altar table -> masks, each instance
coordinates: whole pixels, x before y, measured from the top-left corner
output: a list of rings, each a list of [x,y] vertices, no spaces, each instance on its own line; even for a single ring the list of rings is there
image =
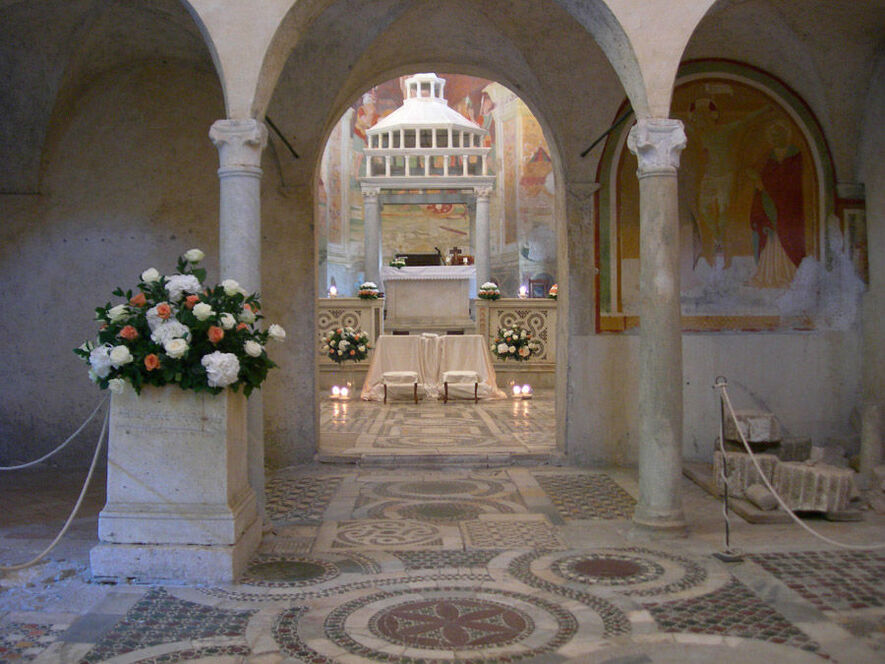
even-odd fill
[[[506,398],[506,394],[496,386],[496,376],[484,337],[480,335],[422,335],[381,335],[377,339],[361,394],[361,399],[382,401],[384,393],[382,376],[385,372],[402,371],[413,371],[418,374],[419,392],[428,397],[439,398],[442,388],[442,376],[447,371],[467,370],[477,372],[478,381],[477,396],[481,399],[497,399]],[[470,388],[470,397],[474,396],[472,382]]]
[[[463,328],[472,328],[474,324],[470,317],[470,302],[476,292],[476,270],[474,266],[425,266],[396,268],[384,267],[381,272],[386,303],[386,316],[385,325],[387,329],[401,328],[431,330],[439,330]]]

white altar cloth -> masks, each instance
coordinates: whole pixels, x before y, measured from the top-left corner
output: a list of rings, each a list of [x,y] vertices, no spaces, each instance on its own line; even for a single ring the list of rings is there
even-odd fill
[[[476,279],[476,268],[472,265],[454,265],[452,266],[406,266],[402,268],[397,268],[386,266],[382,268],[382,277],[383,281],[392,280],[451,280]]]
[[[495,371],[483,336],[479,335],[380,335],[377,340],[361,395],[364,400],[383,401],[383,391],[382,374],[392,371],[416,371],[419,377],[419,391],[430,397],[438,398],[442,388],[441,378],[444,371],[459,370],[476,371],[479,381],[477,393],[480,399],[497,399],[506,398],[506,394],[497,387]],[[469,394],[472,399],[472,386]]]

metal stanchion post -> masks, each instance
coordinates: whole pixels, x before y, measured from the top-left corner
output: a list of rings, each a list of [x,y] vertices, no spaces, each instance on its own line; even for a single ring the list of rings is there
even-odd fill
[[[725,376],[717,376],[713,388],[719,390],[720,409],[719,446],[722,457],[723,511],[725,530],[725,547],[724,551],[713,553],[714,557],[725,562],[733,563],[743,561],[743,556],[737,551],[732,549],[730,545],[729,497],[728,466],[724,443],[725,415],[725,406],[721,390],[728,384]]]

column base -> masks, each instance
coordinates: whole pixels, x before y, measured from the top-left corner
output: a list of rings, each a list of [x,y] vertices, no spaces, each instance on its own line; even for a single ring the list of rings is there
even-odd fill
[[[134,581],[140,583],[234,583],[242,573],[261,541],[262,523],[256,518],[234,545],[147,544],[125,544],[101,543],[90,550],[90,563],[93,578],[103,581]]]
[[[661,511],[651,510],[637,504],[633,518],[633,523],[628,536],[632,539],[667,539],[688,537],[688,526],[682,509],[667,511]]]

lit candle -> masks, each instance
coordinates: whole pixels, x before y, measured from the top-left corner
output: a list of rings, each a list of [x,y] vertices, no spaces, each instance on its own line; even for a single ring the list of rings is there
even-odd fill
[[[349,389],[346,387],[341,387],[340,390],[340,396],[345,399],[348,397],[349,393]]]
[[[340,390],[339,386],[336,385],[331,388],[331,393],[333,397],[338,397],[340,394]]]
[[[329,287],[328,293],[329,297],[336,297],[338,293],[337,286],[333,285]]]
[[[519,298],[523,299],[527,298],[528,290],[527,292],[527,287],[523,285],[524,286],[520,286],[519,291]]]
[[[515,398],[521,394],[521,389],[519,385],[514,385],[513,388],[513,394]]]
[[[530,385],[526,384],[522,386],[521,391],[523,395],[529,395],[532,393],[532,389]]]

